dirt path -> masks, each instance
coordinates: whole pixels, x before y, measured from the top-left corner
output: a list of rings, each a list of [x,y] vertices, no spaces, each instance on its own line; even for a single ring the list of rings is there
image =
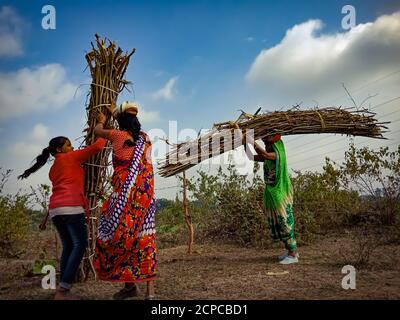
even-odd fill
[[[356,290],[345,290],[341,288],[343,260],[342,253],[350,244],[348,237],[336,240],[332,237],[300,248],[300,264],[285,266],[277,265],[276,258],[283,250],[278,247],[266,250],[261,250],[230,245],[213,244],[196,246],[196,253],[187,257],[185,246],[159,250],[159,271],[160,279],[157,283],[157,295],[159,299],[400,299],[400,259],[398,254],[393,255],[392,252],[398,252],[399,246],[382,246],[373,253],[369,267],[357,272]],[[9,269],[12,264],[18,265],[18,261],[1,260],[0,299],[51,299],[53,292],[41,289],[41,277],[23,277],[17,274],[4,274],[3,271]],[[121,285],[91,280],[85,283],[75,284],[75,291],[88,299],[110,299],[112,295]],[[289,273],[282,275],[267,275],[268,272],[280,273],[284,271]],[[143,293],[145,286],[139,283]],[[143,299],[142,295],[136,299]]]

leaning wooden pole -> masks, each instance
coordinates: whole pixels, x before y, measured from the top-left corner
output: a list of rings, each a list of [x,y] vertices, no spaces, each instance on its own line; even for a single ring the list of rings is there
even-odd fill
[[[187,253],[192,255],[194,240],[194,230],[192,222],[192,218],[189,211],[189,208],[187,196],[187,183],[185,171],[183,171],[183,209],[185,221],[188,228],[189,235],[188,240],[188,249]]]
[[[111,128],[115,125],[107,108],[117,102],[117,97],[124,89],[129,82],[124,79],[125,72],[129,63],[131,57],[135,50],[126,53],[113,42],[106,39],[102,39],[96,34],[95,44],[91,43],[92,50],[85,55],[92,78],[89,103],[86,108],[87,120],[87,126],[84,131],[86,133],[84,144],[89,145],[93,143],[96,139],[93,131],[96,124],[96,117],[99,111],[105,114],[107,118],[105,126]],[[90,215],[90,219],[88,227],[89,241],[88,249],[81,267],[81,280],[86,280],[91,272],[96,276],[92,262],[94,256],[99,218],[101,213],[101,203],[108,195],[110,191],[109,178],[111,174],[110,157],[111,149],[109,144],[103,151],[92,157],[85,165],[85,192],[89,201]]]

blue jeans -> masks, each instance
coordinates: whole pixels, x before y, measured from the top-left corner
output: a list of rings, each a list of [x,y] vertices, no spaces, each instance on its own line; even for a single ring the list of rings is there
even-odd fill
[[[61,263],[60,270],[61,274],[60,279],[60,286],[66,289],[70,289],[75,278],[75,276],[83,257],[88,243],[87,228],[84,214],[62,215],[53,216],[52,220],[59,234],[63,248],[61,258]]]

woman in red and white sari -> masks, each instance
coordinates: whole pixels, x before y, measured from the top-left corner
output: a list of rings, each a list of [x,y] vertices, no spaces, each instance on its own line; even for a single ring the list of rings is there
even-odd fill
[[[97,238],[94,265],[100,279],[107,281],[120,282],[125,283],[125,287],[113,296],[116,300],[138,295],[137,282],[147,282],[147,290],[146,299],[154,299],[154,284],[153,280],[157,279],[156,270],[156,265],[157,252],[155,230],[155,221],[156,201],[154,195],[154,176],[151,158],[151,143],[146,133],[141,130],[140,122],[137,118],[138,106],[130,102],[126,102],[111,110],[119,125],[119,130],[111,130],[102,128],[106,119],[104,115],[99,112],[98,123],[95,128],[95,134],[111,141],[113,150],[113,164],[114,172],[112,178],[113,192],[103,205]]]

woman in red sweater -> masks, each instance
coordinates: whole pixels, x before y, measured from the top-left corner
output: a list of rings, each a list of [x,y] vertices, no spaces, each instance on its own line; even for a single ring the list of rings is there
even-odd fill
[[[100,138],[93,144],[83,149],[75,151],[68,138],[60,136],[52,139],[49,144],[36,159],[36,163],[17,178],[23,179],[40,169],[48,160],[50,155],[54,156],[55,160],[49,171],[49,177],[52,183],[52,194],[50,198],[49,209],[49,214],[59,234],[62,243],[63,249],[61,257],[61,266],[60,285],[56,292],[55,299],[69,300],[74,299],[79,299],[79,297],[72,294],[70,290],[77,271],[87,246],[87,231],[85,215],[89,213],[88,206],[88,202],[84,194],[84,189],[85,173],[82,167],[82,163],[86,161],[93,155],[101,151],[106,144],[106,140]]]

